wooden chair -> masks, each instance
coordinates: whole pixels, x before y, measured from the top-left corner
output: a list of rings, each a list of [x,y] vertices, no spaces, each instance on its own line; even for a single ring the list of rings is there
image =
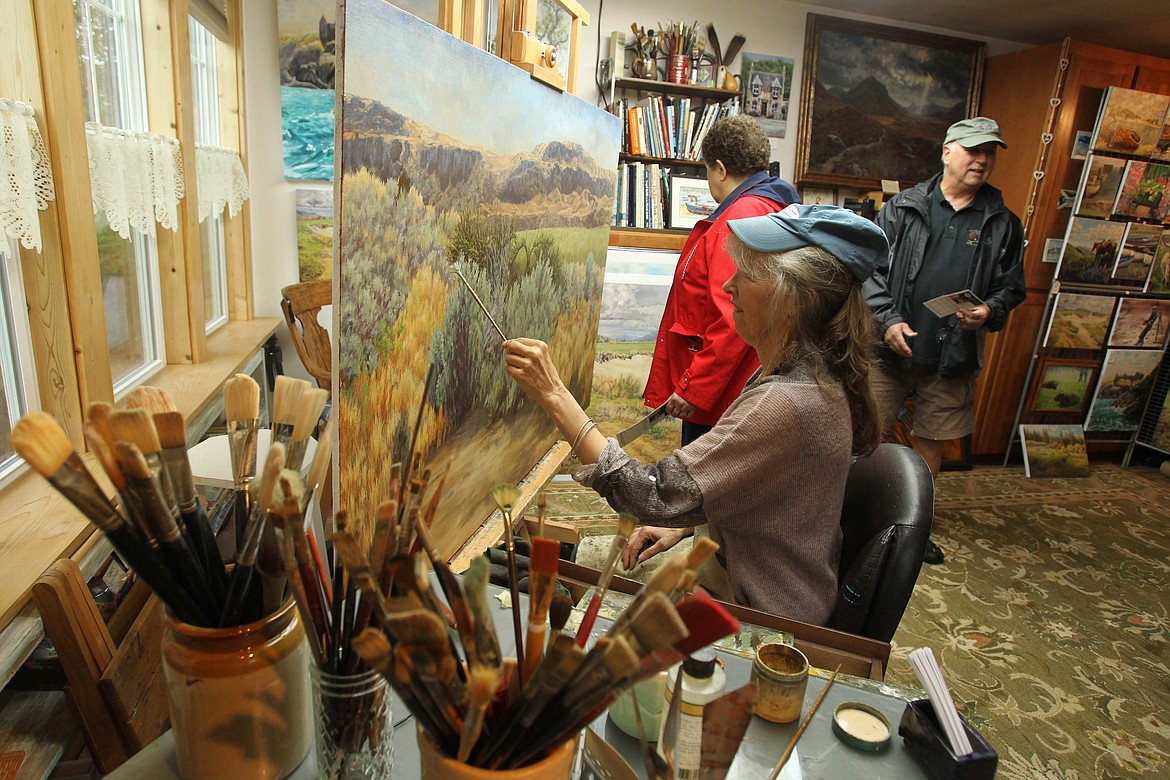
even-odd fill
[[[77,563],[70,558],[55,562],[32,587],[32,596],[40,611],[47,635],[54,644],[67,679],[65,694],[100,772],[109,773],[162,734],[169,725],[168,711],[161,659],[161,644],[164,625],[161,601],[139,580],[106,627]]]
[[[332,280],[315,280],[288,285],[282,289],[281,307],[297,353],[305,367],[321,388],[331,390],[331,349],[329,333],[321,324],[318,318],[322,307],[332,304]]]

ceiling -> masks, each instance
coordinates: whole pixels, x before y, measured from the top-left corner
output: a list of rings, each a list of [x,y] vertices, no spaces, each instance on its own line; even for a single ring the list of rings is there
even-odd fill
[[[990,38],[1032,45],[1053,43],[1068,37],[1078,41],[1108,46],[1129,51],[1170,58],[1170,0],[1131,0],[1115,3],[1108,0],[800,0],[805,4],[840,11],[947,29],[963,37]]]

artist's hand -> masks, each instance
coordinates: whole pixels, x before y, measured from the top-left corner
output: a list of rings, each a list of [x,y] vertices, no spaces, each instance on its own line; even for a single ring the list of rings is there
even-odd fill
[[[898,322],[887,328],[884,335],[884,339],[887,345],[897,354],[904,357],[912,357],[913,353],[907,339],[912,338],[918,335],[916,331],[912,330],[908,323],[904,322]]]
[[[693,534],[693,529],[689,528],[676,529],[651,526],[639,526],[630,537],[625,548],[622,553],[622,562],[625,569],[629,570],[646,560],[673,547],[682,539]]]
[[[684,420],[689,418],[697,411],[697,407],[687,401],[676,393],[672,393],[665,406],[666,413],[673,417]]]
[[[961,309],[956,313],[956,317],[961,329],[972,331],[977,330],[985,324],[990,315],[990,308],[986,304],[982,304],[971,308],[965,308]]]
[[[521,387],[526,394],[543,407],[565,389],[564,385],[549,354],[548,344],[538,340],[527,338],[516,338],[504,342],[502,346],[505,352],[506,371]]]

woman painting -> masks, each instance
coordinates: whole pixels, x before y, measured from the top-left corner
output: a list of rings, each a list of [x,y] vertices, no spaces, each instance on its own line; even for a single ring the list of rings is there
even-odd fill
[[[835,604],[841,537],[839,522],[845,483],[852,455],[869,454],[880,441],[880,421],[869,381],[872,347],[876,342],[872,316],[861,294],[861,284],[888,247],[884,234],[866,219],[838,207],[793,205],[777,213],[729,221],[728,249],[737,269],[724,286],[733,303],[735,329],[758,354],[762,367],[710,432],[652,465],[641,465],[600,433],[562,383],[542,341],[521,338],[504,342],[508,372],[559,428],[582,463],[573,478],[596,490],[616,510],[633,514],[646,524],[632,535],[624,555],[626,565],[671,547],[695,526],[708,523],[730,581],[730,598],[743,605],[815,624],[825,625]]]

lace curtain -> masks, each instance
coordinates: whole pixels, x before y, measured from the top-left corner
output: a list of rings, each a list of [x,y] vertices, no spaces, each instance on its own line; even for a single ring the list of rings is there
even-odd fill
[[[52,176],[44,144],[36,123],[32,107],[21,102],[0,98],[0,226],[4,235],[17,240],[27,249],[41,250],[42,244],[38,211],[46,209],[49,201],[55,198]]]
[[[94,212],[104,215],[112,229],[125,239],[131,229],[153,236],[156,223],[169,230],[176,230],[178,225],[178,202],[185,194],[181,153],[178,140],[167,136],[122,130],[103,126],[97,123],[86,124]]]
[[[226,205],[230,217],[235,217],[241,208],[244,201],[250,197],[249,186],[245,171],[237,151],[231,149],[201,144],[196,144],[196,169],[199,206],[199,221],[202,222],[211,216],[220,214]]]

